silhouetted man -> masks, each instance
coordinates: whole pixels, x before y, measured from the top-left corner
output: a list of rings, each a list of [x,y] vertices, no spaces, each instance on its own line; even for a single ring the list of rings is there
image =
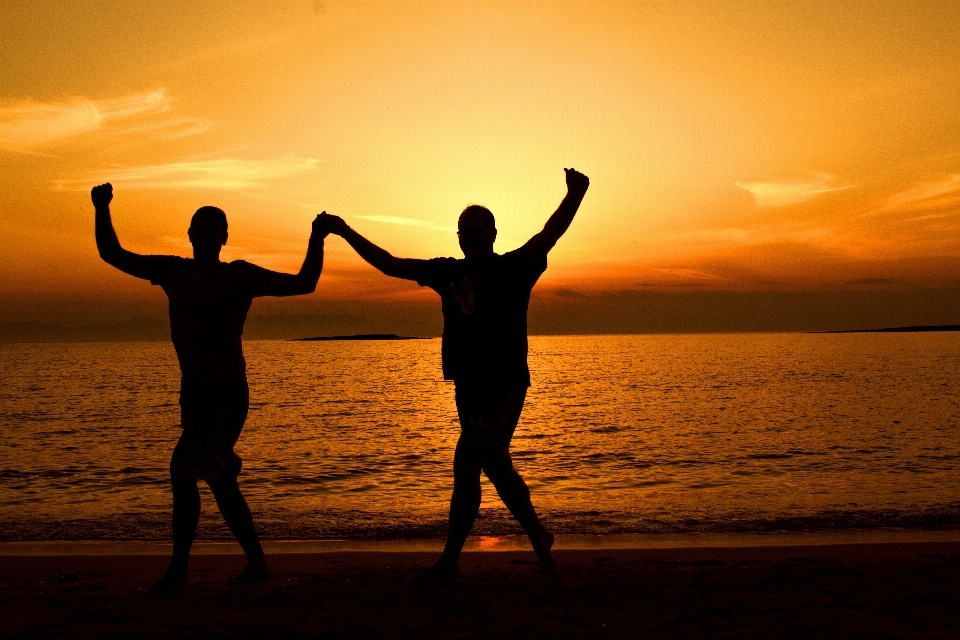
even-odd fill
[[[240,260],[227,263],[219,261],[220,250],[227,242],[227,219],[221,208],[201,207],[194,215],[187,233],[193,248],[193,258],[135,254],[122,248],[113,227],[109,206],[113,196],[110,183],[92,188],[91,196],[96,212],[95,232],[98,250],[104,261],[124,272],[160,286],[168,296],[171,336],[182,372],[180,396],[182,433],[171,458],[170,469],[173,494],[173,555],[166,573],[149,589],[154,592],[170,592],[187,581],[189,553],[199,521],[200,497],[197,483],[201,478],[210,486],[223,517],[246,554],[248,566],[231,582],[244,583],[264,579],[270,575],[249,508],[236,483],[242,462],[233,450],[247,415],[249,398],[241,340],[244,322],[254,296],[288,296],[314,292],[322,269],[324,236],[328,233],[319,216],[314,220],[305,261],[297,275],[277,273]]]
[[[497,233],[493,214],[486,207],[471,205],[460,214],[457,236],[465,259],[443,258],[421,260],[397,258],[362,237],[338,217],[322,215],[330,232],[342,236],[367,262],[389,276],[413,280],[436,291],[441,298],[444,321],[442,359],[444,378],[455,382],[455,399],[462,430],[454,456],[454,488],[450,506],[448,538],[442,556],[424,578],[443,580],[457,575],[459,555],[478,513],[481,500],[480,471],[486,473],[502,499],[528,535],[544,570],[553,571],[555,564],[550,552],[555,538],[541,524],[531,502],[529,490],[513,466],[508,448],[519,419],[530,379],[527,361],[527,312],[531,290],[547,266],[547,255],[569,226],[589,186],[589,178],[573,169],[565,169],[568,192],[555,213],[549,218],[543,230],[518,249],[499,256],[493,248]]]

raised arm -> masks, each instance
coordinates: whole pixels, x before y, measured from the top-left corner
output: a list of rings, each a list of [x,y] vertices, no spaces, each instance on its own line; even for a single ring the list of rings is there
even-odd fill
[[[567,189],[567,193],[558,208],[547,221],[542,231],[535,235],[524,245],[529,252],[539,255],[546,255],[555,245],[559,239],[569,227],[580,205],[589,186],[589,178],[585,175],[572,168],[568,169],[565,168]]]
[[[363,259],[386,275],[409,280],[417,280],[419,276],[416,260],[399,258],[395,257],[385,250],[372,243],[351,228],[339,216],[326,216],[328,229],[332,233],[343,237]]]
[[[151,260],[152,256],[145,256],[122,249],[113,226],[109,205],[113,197],[111,184],[107,183],[92,188],[91,197],[95,210],[95,234],[98,251],[102,259],[109,264],[126,273],[139,278],[148,279],[152,278],[154,265]]]
[[[324,222],[325,212],[316,217],[312,224],[312,229],[308,244],[307,254],[299,272],[295,275],[291,274],[275,273],[270,281],[266,295],[273,296],[288,296],[305,294],[314,292],[323,267],[323,259],[324,239],[330,232]]]

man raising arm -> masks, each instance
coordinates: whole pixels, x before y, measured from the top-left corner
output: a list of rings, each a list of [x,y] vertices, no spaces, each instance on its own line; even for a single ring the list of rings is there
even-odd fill
[[[454,458],[454,488],[450,506],[448,538],[442,556],[424,578],[430,580],[445,580],[457,575],[459,555],[479,510],[481,498],[480,473],[485,472],[503,500],[528,535],[543,568],[549,571],[556,567],[550,552],[555,537],[542,526],[534,509],[527,486],[512,464],[508,447],[519,419],[530,378],[527,363],[527,312],[531,290],[547,266],[546,255],[568,228],[589,186],[589,178],[573,169],[566,169],[567,195],[541,231],[519,249],[500,255],[492,250],[497,234],[494,216],[486,207],[471,205],[460,214],[457,233],[464,259],[445,258],[418,260],[398,258],[362,237],[337,216],[322,216],[331,232],[343,237],[366,261],[387,275],[416,281],[440,294],[444,319],[442,358],[445,379],[453,380],[461,432]]]
[[[222,515],[247,556],[247,565],[233,583],[253,582],[270,576],[249,508],[236,482],[243,463],[233,450],[245,421],[249,400],[241,338],[246,316],[254,297],[307,294],[315,290],[323,265],[323,241],[328,232],[320,215],[314,220],[305,260],[297,275],[274,272],[243,261],[221,262],[218,256],[228,237],[227,217],[219,207],[202,207],[194,214],[187,232],[193,251],[193,258],[136,254],[122,248],[113,227],[109,205],[113,195],[110,183],[92,188],[91,196],[95,209],[95,235],[101,259],[124,272],[162,287],[168,297],[171,335],[182,373],[180,397],[182,433],[171,458],[170,470],[173,493],[173,555],[167,571],[150,590],[154,592],[170,592],[188,581],[187,563],[200,516],[200,496],[197,484],[201,478],[210,486]]]
[[[105,262],[130,275],[150,281],[152,271],[157,265],[156,258],[166,258],[167,256],[146,256],[133,253],[122,248],[114,229],[109,206],[113,196],[112,185],[108,183],[93,188],[91,194],[95,210],[95,233],[98,252]],[[262,295],[270,296],[287,296],[314,293],[323,265],[323,240],[329,232],[321,223],[321,214],[316,217],[313,223],[306,256],[299,272],[294,275],[272,271],[267,292]],[[218,246],[216,237],[221,228],[225,229],[225,214],[216,207],[202,207],[195,215],[187,235],[194,247],[194,257],[203,261],[218,261],[220,249],[226,244],[227,234],[224,230],[222,241]],[[223,223],[216,222],[211,229],[211,221],[200,212],[207,210],[215,218],[223,217]],[[193,244],[194,234],[199,244]],[[197,254],[198,248],[202,255],[198,258]]]

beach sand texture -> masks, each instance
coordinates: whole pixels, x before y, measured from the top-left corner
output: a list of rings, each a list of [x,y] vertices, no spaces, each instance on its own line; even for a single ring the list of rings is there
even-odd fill
[[[140,592],[165,568],[164,556],[0,556],[0,618],[3,637],[274,638],[319,637],[391,638],[396,637],[439,638],[729,637],[798,638],[960,638],[960,542],[722,548],[565,550],[556,553],[561,568],[555,576],[538,573],[530,552],[466,552],[461,563],[461,578],[445,586],[417,587],[410,580],[433,562],[436,553],[396,552],[348,552],[271,555],[274,578],[258,584],[233,588],[225,578],[243,567],[240,555],[198,555],[191,560],[191,584],[174,595],[154,596]]]

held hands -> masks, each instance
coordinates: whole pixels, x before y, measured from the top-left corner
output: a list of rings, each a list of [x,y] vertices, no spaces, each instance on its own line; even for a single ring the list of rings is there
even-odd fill
[[[566,176],[566,182],[569,192],[583,195],[587,190],[589,186],[589,178],[585,175],[572,168],[564,168]]]
[[[323,212],[317,216],[312,223],[311,239],[323,240],[330,232],[325,219],[327,216],[326,212]]]
[[[330,215],[324,212],[318,216],[317,220],[324,224],[327,232],[342,236],[346,232],[349,230],[349,226],[338,216]]]
[[[111,201],[113,196],[112,189],[110,182],[93,187],[91,191],[91,199],[96,209],[107,207]]]

